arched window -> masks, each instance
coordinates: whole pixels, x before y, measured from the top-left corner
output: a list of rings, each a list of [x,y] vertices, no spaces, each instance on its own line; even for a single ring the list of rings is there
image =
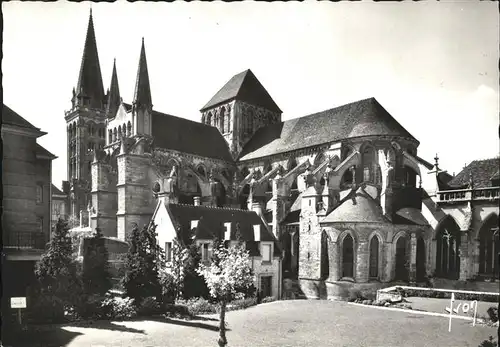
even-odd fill
[[[123,133],[123,137],[126,137],[127,130],[126,125],[124,122],[122,128]]]
[[[108,131],[108,141],[110,145],[113,141],[113,133],[111,129],[109,130]]]
[[[231,131],[230,122],[230,115],[231,109],[229,106],[228,109],[226,113],[225,112],[225,117],[226,117],[224,122],[226,126],[226,130],[225,131],[226,133]]]
[[[397,239],[396,245],[395,260],[395,280],[399,280],[406,281],[408,280],[408,260],[407,247],[408,239],[406,236],[402,236]]]
[[[417,282],[421,282],[425,280],[426,272],[426,262],[425,243],[423,238],[422,237],[418,237],[417,241],[416,260],[416,274]]]
[[[354,241],[350,234],[347,234],[344,238],[342,244],[342,277],[349,278],[354,278]]]
[[[197,172],[203,177],[205,177],[205,168],[204,170],[203,166],[200,165],[197,169]]]
[[[115,127],[113,130],[113,142],[117,141],[117,130]]]
[[[460,265],[459,249],[461,240],[460,235],[460,229],[452,217],[446,216],[438,225],[436,228],[436,272],[437,276],[452,279],[459,279]]]
[[[479,274],[483,277],[494,279],[494,278],[499,279],[499,271],[497,258],[500,251],[498,220],[498,216],[495,214],[490,214],[485,220],[479,231]]]
[[[373,279],[378,279],[379,275],[379,240],[377,235],[373,236],[370,242],[369,248],[370,252],[369,261],[369,277]]]
[[[122,137],[122,129],[121,124],[118,128],[118,135],[117,133],[119,139],[120,138]]]
[[[208,125],[212,125],[212,114],[213,113],[209,112],[206,118],[206,124]]]
[[[403,169],[403,182],[405,186],[410,187],[416,187],[416,178],[417,174],[414,170],[414,169],[408,166],[404,166]]]
[[[219,124],[219,128],[221,133],[225,133],[226,131],[225,126],[225,122],[226,112],[225,107],[222,107],[220,112],[219,119],[220,123]]]
[[[131,135],[131,130],[132,128],[131,123],[132,122],[128,121],[127,128],[127,136],[130,137]]]
[[[370,146],[366,146],[363,151],[362,156],[363,182],[378,183],[376,175],[377,170],[376,155],[374,148]]]

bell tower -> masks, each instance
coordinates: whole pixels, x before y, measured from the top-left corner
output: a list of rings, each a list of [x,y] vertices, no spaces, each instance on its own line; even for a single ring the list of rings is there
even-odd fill
[[[80,69],[76,87],[72,90],[71,109],[65,112],[65,120],[67,124],[67,173],[70,186],[70,215],[78,218],[81,211],[86,209],[90,200],[91,180],[91,165],[94,151],[104,147],[106,128],[106,102],[107,98],[104,92],[93,21],[92,10],[90,10],[87,31],[83,51]]]

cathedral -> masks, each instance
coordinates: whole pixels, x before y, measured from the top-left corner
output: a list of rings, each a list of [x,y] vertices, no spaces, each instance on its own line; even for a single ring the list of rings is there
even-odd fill
[[[428,276],[435,273],[458,280],[476,278],[481,271],[494,281],[498,278],[498,267],[492,259],[498,250],[498,233],[488,231],[482,240],[479,231],[484,225],[498,223],[498,181],[482,180],[481,194],[491,194],[486,198],[476,194],[465,173],[457,179],[439,169],[438,159],[432,164],[418,156],[419,141],[403,127],[373,97],[299,118],[282,121],[282,111],[250,69],[236,74],[200,109],[200,123],[157,111],[153,107],[144,39],[141,46],[133,101],[129,103],[122,101],[115,64],[108,90],[104,91],[92,15],[90,14],[78,81],[73,91],[71,109],[65,113],[67,132],[69,203],[71,216],[85,215],[91,228],[99,227],[107,237],[125,240],[133,224],[144,225],[150,222],[159,204],[254,212],[279,245],[283,278],[320,283],[385,283],[394,281],[421,282]],[[430,173],[436,178],[436,191],[428,195],[422,187],[422,176]],[[498,167],[498,158],[492,161]]]

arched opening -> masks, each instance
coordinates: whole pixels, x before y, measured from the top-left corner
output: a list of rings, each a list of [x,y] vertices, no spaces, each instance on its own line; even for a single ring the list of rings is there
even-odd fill
[[[372,279],[378,279],[379,277],[379,244],[380,244],[378,236],[374,235],[376,236],[373,236],[370,242],[369,248],[370,252],[369,259],[369,278]]]
[[[344,238],[342,244],[342,278],[354,278],[354,241],[350,234],[347,234]]]
[[[417,174],[414,169],[408,166],[404,166],[403,169],[403,182],[404,186],[409,187],[416,187],[417,179],[416,181]]]
[[[126,125],[127,124],[123,123],[122,128],[123,133],[123,137],[126,137]]]
[[[250,191],[250,186],[249,184],[245,184],[243,187],[239,196],[239,199],[240,209],[245,210],[249,209],[248,208],[248,206],[247,202]]]
[[[499,266],[497,258],[500,251],[498,220],[498,216],[495,214],[490,214],[485,220],[479,231],[479,274],[482,278],[495,279],[499,278]]]
[[[128,121],[127,128],[127,136],[130,137],[132,132],[132,128],[131,123],[132,122]]]
[[[213,113],[209,112],[206,118],[206,124],[208,125],[212,125],[212,114]]]
[[[355,171],[356,170],[347,169],[343,174],[341,179],[340,188],[342,189],[346,189],[351,188],[351,187],[353,183],[353,174]]]
[[[113,130],[113,142],[117,141],[117,130],[115,127]]]
[[[219,126],[220,132],[224,134],[226,131],[225,126],[225,122],[226,112],[225,107],[222,107],[220,112],[219,119]]]
[[[122,131],[121,124],[118,128],[118,135],[117,133],[119,139],[120,138],[122,137]]]
[[[379,184],[380,182],[379,166],[377,162],[377,156],[374,148],[368,145],[364,147],[362,154],[362,172],[363,182],[369,182],[375,184]]]
[[[426,262],[425,243],[424,239],[422,237],[418,237],[417,241],[416,258],[416,278],[417,282],[421,282],[425,280],[426,272]]]
[[[404,281],[408,281],[408,257],[407,253],[408,245],[408,239],[405,235],[398,238],[396,243],[395,262],[395,280]]]
[[[320,275],[322,280],[326,280],[329,276],[329,261],[328,246],[329,238],[326,232],[327,231],[323,231],[321,237],[321,252],[320,257],[321,255],[320,262]]]
[[[206,177],[206,172],[203,166],[199,165],[201,166],[198,166],[197,171],[200,176],[205,177]]]
[[[460,263],[459,250],[461,238],[460,235],[460,229],[452,217],[448,216],[436,227],[436,275],[443,278],[454,279],[458,279],[460,271]]]
[[[219,207],[223,207],[226,203],[226,190],[224,186],[219,180],[215,180],[217,184],[216,185],[215,197],[216,201],[216,206]]]

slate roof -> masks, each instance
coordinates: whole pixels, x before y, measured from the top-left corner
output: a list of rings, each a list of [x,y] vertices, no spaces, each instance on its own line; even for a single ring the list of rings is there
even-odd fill
[[[350,194],[341,204],[322,220],[321,223],[352,222],[388,223],[390,222],[384,217],[382,209],[378,203],[367,193],[365,192],[363,188],[359,188],[354,194]]]
[[[67,195],[63,192],[57,187],[53,184],[51,184],[52,193],[53,197],[55,195],[61,196],[65,196]]]
[[[163,113],[153,110],[152,119],[152,133],[154,140],[153,145],[158,148],[177,150],[177,151],[209,158],[224,160],[228,162],[234,162],[226,142],[217,128],[197,122]],[[132,107],[129,103],[123,103],[127,112],[131,111]]]
[[[393,221],[395,224],[416,225],[420,225],[424,226],[429,224],[428,222],[419,210],[414,208],[403,208],[398,210],[394,216]]]
[[[379,104],[375,98],[369,98],[303,117],[297,118],[267,126],[259,129],[244,147],[238,160],[243,161],[328,143],[350,138],[385,135],[392,136],[399,136],[418,141],[402,126]]]
[[[202,112],[206,110],[214,107],[222,103],[235,99],[246,102],[253,105],[262,107],[274,112],[283,113],[266,90],[258,80],[251,70],[248,69],[232,77],[210,100],[200,111]]]
[[[234,162],[227,144],[217,128],[182,118],[153,111],[152,120],[152,134],[154,138],[154,146],[156,147],[175,150],[204,157],[224,160],[228,162]]]
[[[10,108],[4,104],[3,103],[2,116],[2,123],[21,127],[34,130],[36,131],[40,131],[40,128],[38,128],[33,125],[17,113]]]
[[[236,240],[236,227],[239,226],[241,234],[251,255],[258,255],[258,246],[254,236],[253,225],[260,225],[261,233],[261,241],[275,242],[274,255],[279,256],[281,251],[273,234],[267,229],[262,220],[255,212],[237,209],[225,208],[220,208],[179,204],[174,204],[170,203],[165,205],[168,212],[175,224],[181,228],[182,233],[188,233],[191,229],[191,220],[198,220],[198,226],[195,231],[196,238],[201,239],[209,240],[213,239],[213,232],[217,231],[221,232],[221,236],[224,235],[225,228],[224,223],[231,222],[231,240]]]
[[[476,160],[472,162],[468,165],[450,181],[449,181],[448,185],[452,188],[462,188],[468,186],[470,179],[470,174],[472,173],[474,188],[480,188],[491,187],[491,181],[498,172],[500,164],[500,158],[496,157],[498,158],[494,158],[483,160]]]
[[[58,157],[53,154],[37,143],[36,146],[36,154],[41,156],[51,158],[51,159],[55,159]]]

